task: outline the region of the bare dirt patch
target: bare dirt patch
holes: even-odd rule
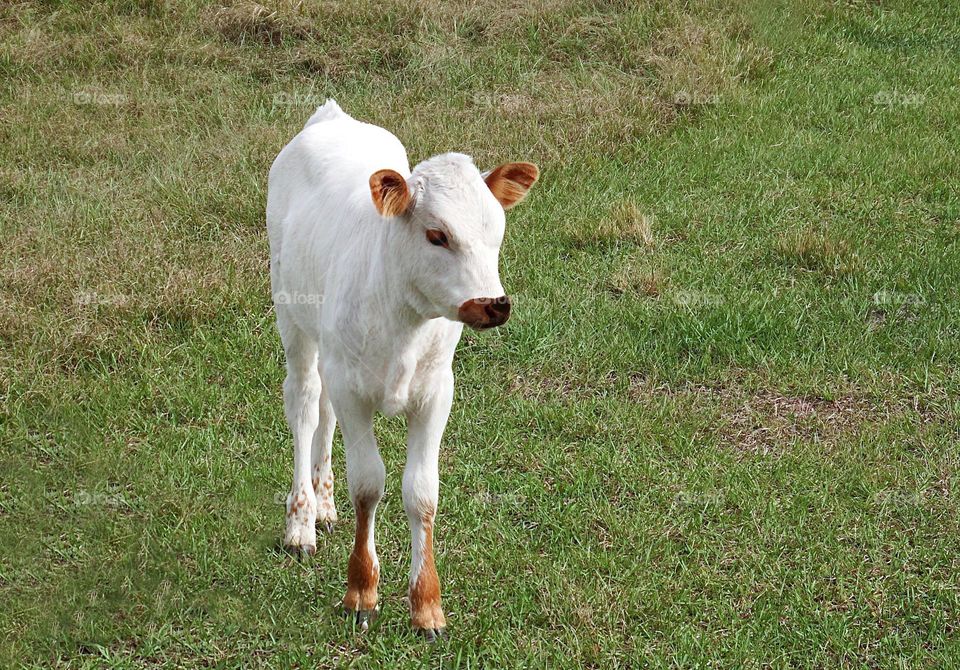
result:
[[[788,395],[771,389],[764,389],[735,399],[725,405],[716,422],[711,428],[722,444],[742,452],[766,454],[779,451],[795,442],[830,442],[845,434],[853,433],[865,423],[875,421],[885,413],[883,406],[855,396],[848,396],[832,399]]]
[[[615,296],[635,296],[643,298],[656,298],[662,294],[666,286],[666,279],[658,270],[638,267],[634,264],[628,263],[615,272],[608,280],[606,284],[606,291]]]
[[[789,392],[768,387],[752,388],[735,380],[713,385],[695,384],[668,385],[653,382],[641,375],[623,375],[611,370],[603,376],[578,377],[573,372],[552,375],[538,372],[514,376],[506,391],[532,401],[566,403],[587,402],[607,398],[622,398],[624,402],[642,405],[655,403],[661,397],[675,402],[675,412],[702,415],[705,420],[701,433],[704,439],[717,441],[720,445],[744,454],[778,454],[798,443],[819,443],[830,445],[845,437],[852,436],[867,426],[906,416],[925,424],[937,419],[936,403],[893,398],[882,399],[851,391],[830,398]]]

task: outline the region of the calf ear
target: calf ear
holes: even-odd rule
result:
[[[483,176],[488,187],[505,210],[509,209],[521,201],[538,178],[539,171],[536,165],[526,162],[504,164],[484,174]]]
[[[409,208],[412,201],[410,191],[405,179],[398,172],[388,169],[376,171],[370,178],[369,183],[372,199],[379,213],[386,217],[392,217],[404,214]]]

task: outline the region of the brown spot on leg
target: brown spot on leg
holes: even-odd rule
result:
[[[297,486],[288,497],[286,516],[286,527],[284,539],[284,545],[292,551],[302,554],[313,555],[316,549],[315,526],[316,506],[315,497],[312,490],[306,486]]]
[[[423,547],[423,561],[415,582],[410,586],[409,598],[411,613],[412,626],[419,629],[442,630],[446,624],[442,610],[439,579],[436,571],[433,553],[433,517],[424,520],[425,535]]]
[[[375,609],[378,597],[377,592],[379,577],[379,567],[375,564],[374,559],[367,546],[369,537],[369,524],[374,503],[364,500],[359,500],[355,502],[356,518],[356,530],[354,547],[349,560],[348,569],[348,585],[347,592],[344,598],[344,605],[347,609],[357,611],[371,610]]]
[[[287,514],[288,517],[294,517],[301,509],[305,509],[307,505],[307,502],[305,494],[301,492],[296,494],[291,500]]]
[[[318,464],[313,467],[312,482],[313,489],[317,498],[324,497],[328,497],[332,496],[334,481],[334,475],[332,469],[328,471],[327,476],[321,479],[321,466]]]
[[[314,466],[314,472],[312,482],[317,500],[318,507],[317,520],[318,524],[328,532],[333,532],[334,525],[337,521],[337,515],[333,492],[334,484],[334,476],[332,470],[328,470],[327,476],[321,479],[320,474],[320,465]],[[325,459],[328,463],[330,459]]]

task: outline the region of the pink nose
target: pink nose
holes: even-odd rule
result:
[[[511,306],[509,297],[505,295],[498,298],[479,298],[467,300],[459,307],[458,316],[463,323],[475,329],[486,329],[500,326],[508,320],[510,314]]]

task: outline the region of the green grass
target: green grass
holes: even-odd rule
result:
[[[951,667],[959,664],[960,262],[959,5],[937,2],[604,2],[561,0],[505,6],[492,2],[278,3],[261,12],[244,2],[227,9],[181,0],[117,0],[102,3],[35,1],[0,6],[0,578],[0,665],[35,667],[850,667]],[[280,398],[282,355],[270,305],[263,207],[268,164],[328,95],[353,114],[393,129],[415,162],[444,150],[466,150],[483,168],[508,160],[537,161],[543,174],[531,197],[509,215],[501,278],[515,298],[515,315],[502,330],[464,336],[456,362],[457,398],[442,450],[438,561],[451,640],[430,647],[409,631],[405,602],[408,534],[400,496],[403,422],[377,423],[389,480],[378,527],[383,614],[373,630],[361,636],[338,616],[354,519],[342,484],[336,494],[342,522],[309,562],[297,563],[279,550],[292,456]],[[334,472],[345,482],[339,441]]]

